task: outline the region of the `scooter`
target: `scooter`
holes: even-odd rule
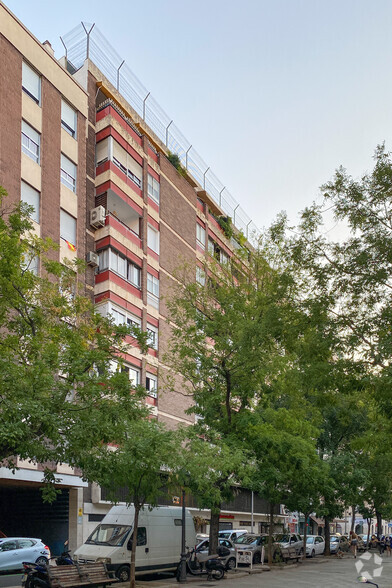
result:
[[[225,568],[221,558],[226,557],[231,554],[228,548],[220,546],[218,549],[216,554],[211,555],[198,553],[196,549],[189,550],[187,547],[186,560],[186,572],[192,575],[207,575],[207,580],[219,580],[223,578],[225,573]],[[181,575],[181,561],[177,569],[177,581],[180,581]]]
[[[50,588],[50,582],[47,567],[39,564],[27,562],[23,562],[24,574],[22,581],[22,588]],[[64,550],[59,557],[55,559],[57,566],[68,565],[73,565],[74,563],[70,555],[70,550]],[[64,547],[68,547],[68,541],[65,541]]]

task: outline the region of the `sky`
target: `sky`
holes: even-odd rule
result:
[[[107,2],[102,0],[69,0],[65,3],[43,0],[6,0],[5,4],[40,41],[50,40],[58,59],[65,53],[59,39],[82,21],[95,24],[189,141],[258,227],[268,227],[280,211],[285,210],[292,222],[296,222],[298,213],[314,200],[320,201],[319,186],[330,179],[338,166],[342,165],[356,178],[372,168],[372,156],[377,145],[385,141],[387,149],[392,149],[392,1],[385,0],[152,0]]]

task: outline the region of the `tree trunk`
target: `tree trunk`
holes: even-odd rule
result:
[[[325,516],[324,518],[325,526],[325,555],[330,555],[330,532],[329,517]]]
[[[352,508],[352,515],[351,528],[351,532],[355,532],[355,505],[353,505]]]
[[[272,547],[273,537],[272,539],[273,531],[273,526],[274,522],[273,515],[274,505],[270,502],[269,509],[269,530],[268,535],[269,533],[268,546],[268,564],[272,566]]]
[[[139,512],[141,507],[135,503],[134,505],[135,511],[133,530],[132,541],[131,561],[130,572],[130,588],[136,588],[135,573],[136,555],[138,527]]]
[[[306,552],[307,532],[307,520],[311,513],[309,511],[308,513],[304,513],[304,525],[303,544],[303,550],[302,559],[306,560]]]
[[[382,532],[382,516],[380,512],[376,510],[377,529],[377,538],[380,539],[383,533]]]
[[[368,548],[369,546],[371,534],[371,520],[369,517],[367,520],[368,528],[367,545]]]
[[[220,505],[211,510],[210,523],[209,547],[209,555],[217,553],[218,545],[219,520],[220,514]]]

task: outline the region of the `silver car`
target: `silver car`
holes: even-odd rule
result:
[[[233,543],[229,539],[219,538],[219,546],[228,548],[230,551],[230,555],[221,558],[224,566],[225,564],[226,569],[234,569],[236,566],[236,552]],[[200,543],[196,547],[196,551],[199,553],[208,554],[209,544],[209,539],[205,539]]]
[[[247,533],[242,535],[238,537],[234,544],[236,551],[248,551],[252,552],[252,564],[260,564],[262,561],[262,549],[265,542],[265,539],[263,535],[259,535]]]
[[[275,540],[278,545],[283,548],[294,547],[298,555],[302,555],[300,554],[303,553],[303,541],[302,537],[298,534],[294,533],[287,533],[283,534],[278,534],[274,535]]]
[[[12,537],[0,538],[0,571],[23,570],[23,562],[37,563],[43,565],[49,564],[50,554],[49,547],[44,544],[41,539],[35,538]]]

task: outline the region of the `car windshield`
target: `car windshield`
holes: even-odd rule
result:
[[[332,536],[330,539],[331,542],[339,542],[339,537],[335,536]]]
[[[314,543],[314,538],[312,537],[307,537],[307,541],[305,542],[310,543]]]
[[[126,536],[131,528],[131,526],[122,525],[106,524],[101,524],[95,529],[86,542],[88,544],[104,545],[115,546],[122,546],[125,540]]]
[[[223,538],[227,538],[227,540],[230,536],[230,532],[219,532],[219,537]]]
[[[257,537],[253,535],[243,535],[236,539],[235,543],[238,544],[242,544],[249,545],[257,541]]]
[[[279,542],[284,543],[288,543],[290,540],[290,536],[286,534],[279,534],[277,535],[276,536],[276,541]]]

